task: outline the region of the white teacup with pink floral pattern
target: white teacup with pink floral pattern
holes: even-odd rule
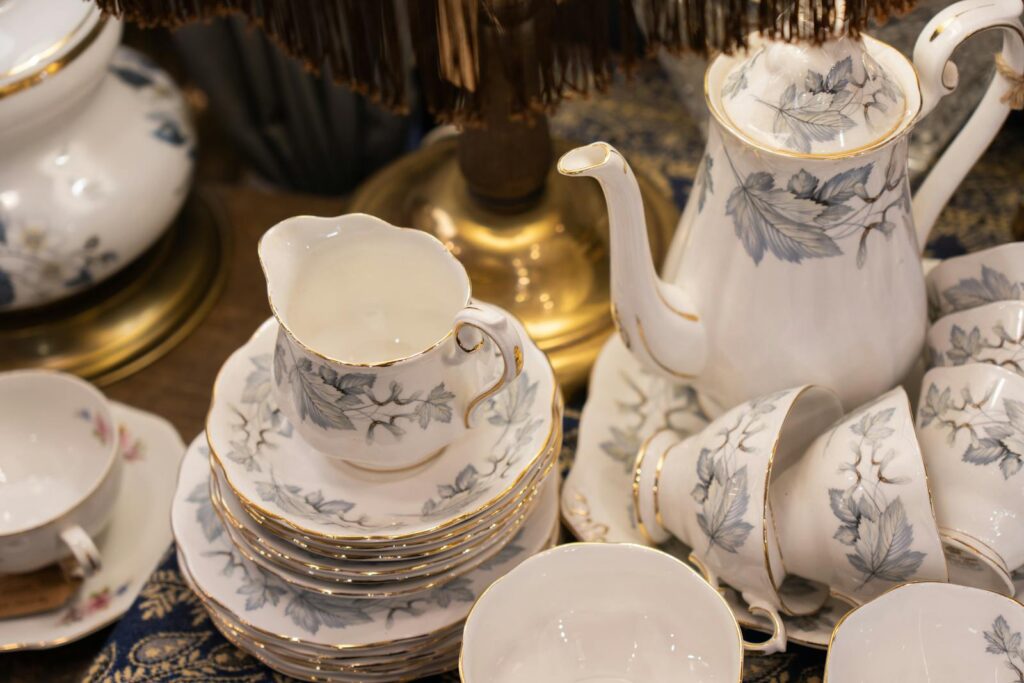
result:
[[[92,539],[106,527],[120,488],[121,470],[116,433],[110,407],[104,396],[95,387],[73,376],[49,371],[32,370],[0,373],[0,493],[0,573],[20,573],[36,570],[71,555],[76,559],[78,573],[88,576],[100,567],[100,556]]]

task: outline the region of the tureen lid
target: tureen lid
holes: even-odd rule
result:
[[[752,40],[750,48],[743,54],[724,58],[736,62],[725,70],[725,79],[708,87],[719,88],[721,106],[732,125],[750,139],[775,151],[819,155],[850,152],[887,138],[902,123],[906,108],[906,96],[898,82],[871,53],[868,42],[843,35],[819,45],[798,44],[774,40]]]
[[[0,0],[0,92],[13,84],[37,74],[48,66],[66,58],[99,20],[101,12],[93,3],[80,0]]]

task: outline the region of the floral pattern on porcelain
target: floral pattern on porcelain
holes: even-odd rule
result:
[[[261,475],[256,484],[260,500],[293,517],[345,529],[400,529],[415,521],[421,522],[456,514],[487,493],[517,470],[513,467],[524,457],[534,455],[523,447],[529,443],[546,419],[531,413],[539,383],[531,380],[525,369],[509,387],[487,400],[482,408],[482,414],[489,425],[502,429],[491,447],[487,470],[481,470],[471,464],[462,469],[452,481],[437,483],[434,487],[435,495],[423,501],[415,520],[382,522],[355,512],[356,504],[348,500],[326,497],[321,490],[309,490],[287,480],[287,475],[277,471],[266,461],[267,449],[276,449],[294,438],[294,430],[274,403],[271,364],[276,361],[268,354],[249,356],[251,365],[239,403],[232,408],[236,420],[232,425],[231,449],[223,455],[249,472]]]
[[[1024,464],[1024,402],[1009,398],[1003,398],[1000,405],[991,405],[992,394],[988,393],[976,398],[969,387],[964,388],[958,398],[953,396],[951,386],[940,389],[937,384],[931,383],[926,390],[924,400],[919,410],[919,428],[925,428],[935,422],[936,427],[947,432],[951,444],[960,432],[968,433],[970,439],[961,456],[963,462],[982,467],[997,466],[1004,480],[1008,480],[1018,474]]]
[[[530,382],[525,372],[512,385],[488,400],[484,409],[488,423],[502,429],[492,448],[492,456],[487,460],[488,469],[481,471],[471,463],[459,472],[453,481],[436,485],[437,496],[424,502],[421,513],[424,519],[433,519],[463,508],[487,492],[492,482],[503,480],[527,451],[526,447],[544,422],[543,418],[531,418],[530,410],[536,397],[538,382]]]
[[[903,97],[896,83],[868,53],[861,52],[863,74],[859,80],[855,77],[853,55],[837,60],[824,72],[808,69],[802,82],[790,82],[773,102],[753,96],[752,103],[768,108],[773,112],[772,133],[776,147],[808,154],[814,152],[815,143],[835,142],[845,131],[862,126],[877,134],[885,134],[893,116],[885,116],[885,121],[873,121],[872,113],[890,114],[890,108],[903,103]],[[765,53],[762,47],[728,76],[722,90],[722,96],[732,101],[749,87],[749,71]]]
[[[720,148],[733,181],[725,206],[725,212],[732,220],[735,233],[751,259],[759,266],[767,252],[782,261],[798,264],[805,259],[840,257],[851,248],[844,243],[857,236],[856,265],[862,269],[867,261],[871,233],[876,233],[889,239],[910,209],[905,165],[906,141],[899,141],[890,151],[884,171],[876,173],[876,162],[872,161],[823,177],[809,171],[807,165],[794,172],[747,171],[742,166],[743,156],[729,150],[729,142]],[[715,160],[709,151],[698,173],[698,212],[702,211],[707,195],[715,193],[710,171],[715,167]]]
[[[696,514],[698,524],[705,537],[708,552],[716,546],[728,553],[737,553],[747,540],[754,526],[745,519],[750,501],[747,476],[747,467],[743,462],[743,456],[746,452],[767,446],[759,435],[767,434],[762,417],[776,411],[776,402],[790,392],[778,392],[750,401],[747,409],[737,414],[731,424],[717,433],[718,443],[700,450],[696,464],[698,482],[689,495],[702,507]]]
[[[1024,376],[1024,334],[1014,335],[1009,333],[1001,322],[997,322],[983,333],[979,326],[973,326],[968,331],[958,325],[953,325],[950,331],[948,348],[944,351],[931,347],[928,351],[932,365],[941,366],[957,366],[972,363],[985,363],[999,366]]]
[[[381,622],[385,630],[391,628],[397,615],[418,616],[432,608],[445,608],[454,603],[472,604],[478,597],[473,589],[471,579],[464,577],[454,579],[440,586],[407,598],[370,599],[342,598],[305,590],[285,582],[267,570],[247,561],[229,541],[210,500],[208,484],[204,482],[197,485],[186,500],[196,506],[195,519],[200,525],[209,548],[202,552],[205,557],[220,558],[224,561],[222,575],[238,579],[236,594],[245,596],[245,610],[251,612],[283,605],[285,614],[297,628],[314,636],[324,627],[343,629],[354,625]],[[510,543],[479,568],[486,571],[509,562],[524,552],[525,548],[519,542],[523,533],[521,529]]]
[[[45,220],[17,216],[0,206],[0,310],[15,303],[20,299],[47,300],[58,297],[64,292],[76,291],[90,286],[118,262],[119,258],[115,251],[102,248],[100,235],[90,235],[80,239],[75,247],[63,228],[52,225]]]
[[[696,389],[686,384],[669,381],[646,371],[640,371],[636,377],[623,373],[622,381],[629,390],[630,395],[617,398],[616,403],[621,415],[626,416],[621,427],[614,424],[609,426],[608,437],[600,443],[600,448],[605,455],[622,465],[624,473],[631,475],[637,453],[644,439],[660,429],[670,428],[682,438],[707,423],[709,419],[699,404]]]
[[[852,436],[849,445],[853,460],[841,464],[838,471],[852,474],[855,480],[846,489],[830,488],[828,494],[831,510],[840,524],[832,538],[851,549],[846,556],[850,566],[858,573],[861,588],[874,580],[896,583],[903,582],[914,576],[927,554],[914,549],[914,531],[899,495],[895,494],[899,486],[909,483],[908,478],[887,473],[886,469],[898,455],[889,438],[897,432],[891,423],[896,408],[873,410],[869,408],[858,421],[848,426]]]
[[[377,374],[356,372],[340,373],[327,364],[314,362],[308,355],[297,356],[284,331],[278,335],[274,356],[274,377],[277,384],[287,383],[291,387],[298,415],[325,430],[364,431],[367,443],[373,443],[377,433],[383,430],[399,441],[405,436],[409,427],[416,426],[423,431],[433,422],[450,423],[453,417],[452,402],[455,396],[442,382],[430,389],[407,391],[399,381],[392,381],[385,392],[381,393],[376,386]]]
[[[1011,671],[1014,677],[1011,683],[1024,683],[1024,648],[1023,650],[1021,632],[1012,630],[1004,616],[998,615],[993,622],[992,629],[983,631],[983,636],[986,643],[985,651],[990,654],[1004,657],[1007,669]]]
[[[130,587],[130,582],[124,582],[112,590],[109,586],[105,586],[101,589],[90,592],[87,596],[81,598],[64,612],[58,623],[64,625],[77,623],[89,617],[103,612],[109,609],[115,597],[123,595]]]
[[[970,277],[962,278],[954,285],[938,292],[939,307],[948,312],[964,310],[1000,301],[1024,300],[1024,282],[1013,282],[1006,274],[987,265],[982,265],[979,277]]]

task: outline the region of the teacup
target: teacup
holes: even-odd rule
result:
[[[903,388],[896,388],[851,412],[815,440],[804,454],[791,451],[776,457],[770,496],[787,571],[829,586],[833,594],[854,606],[870,600],[899,583],[917,580],[948,581],[946,565],[908,399]]]
[[[739,591],[752,612],[763,613],[773,621],[773,635],[764,643],[744,643],[747,649],[768,652],[785,650],[787,633],[779,613],[808,614],[819,609],[828,596],[823,587],[800,594],[785,594],[781,587],[786,574],[768,494],[774,460],[788,461],[802,453],[813,440],[842,415],[841,403],[835,393],[821,387],[805,386],[759,397],[729,410],[698,433],[675,445],[665,431],[650,439],[638,455],[634,483],[635,504],[640,524],[657,540],[670,532],[692,548],[691,558],[715,587],[721,579]]]
[[[490,586],[475,603],[466,621],[459,669],[463,683],[563,683],[569,681],[614,681],[618,683],[734,683],[741,678],[743,651],[739,626],[723,598],[684,563],[658,550],[629,544],[572,543],[549,550],[528,559]]]
[[[280,408],[306,441],[323,453],[371,470],[399,470],[420,464],[460,437],[473,423],[474,411],[522,371],[524,340],[519,327],[504,310],[472,299],[466,270],[436,238],[421,231],[397,228],[364,213],[332,218],[298,216],[274,225],[260,240],[259,255],[265,273],[271,307],[281,326],[273,361],[274,388]]]
[[[1024,680],[1024,652],[1021,648],[1021,635],[1024,631],[1024,606],[1004,596],[983,590],[951,584],[925,582],[902,585],[849,613],[837,623],[831,636],[824,676],[825,683],[861,683],[885,681],[908,683],[1014,682]]]
[[[48,371],[34,370],[0,373],[0,495],[0,573],[21,573],[36,570],[71,555],[77,562],[76,573],[88,577],[100,567],[100,554],[93,540],[107,525],[120,488],[120,468],[115,424],[106,398],[90,384],[70,375]]]
[[[927,336],[930,363],[934,366],[955,366],[973,363],[986,363],[999,366],[1024,376],[1024,301],[1001,301],[950,314],[941,318],[932,325]]]
[[[1024,300],[1024,243],[1015,242],[964,255],[942,260],[929,272],[926,279],[929,303],[933,318],[999,301]]]
[[[952,580],[1013,595],[1015,590],[1010,573],[1024,563],[1024,379],[1004,369],[989,364],[970,364],[961,366],[932,368],[925,376],[917,416],[917,431],[931,485],[935,494],[936,516],[949,561]]]

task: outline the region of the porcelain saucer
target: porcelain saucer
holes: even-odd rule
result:
[[[368,599],[333,597],[291,586],[245,559],[230,542],[212,506],[209,495],[209,463],[201,448],[202,437],[192,443],[182,465],[172,509],[172,524],[184,571],[188,572],[204,602],[214,604],[252,630],[282,640],[339,649],[391,643],[435,633],[464,619],[474,599],[494,580],[548,544],[557,516],[557,487],[549,488],[535,513],[502,551],[471,573],[433,589],[402,598]]]
[[[703,428],[709,421],[695,389],[685,384],[669,381],[644,371],[615,334],[604,346],[592,370],[587,401],[581,413],[577,450],[572,468],[563,486],[560,505],[563,519],[575,536],[584,541],[619,542],[654,545],[636,525],[632,497],[633,466],[637,450],[646,438],[665,428],[674,429],[682,438]],[[831,598],[820,611],[808,616],[796,617],[783,616],[790,641],[815,647],[827,647],[833,625],[850,608],[844,603]],[[724,594],[740,625],[771,633],[770,623],[752,615],[734,590],[724,586]],[[689,548],[674,539],[659,547],[688,563]]]
[[[214,472],[224,506],[232,512],[236,523],[259,537],[259,543],[272,553],[293,556],[300,564],[303,560],[316,564],[327,564],[360,572],[368,568],[376,571],[436,562],[457,554],[497,532],[516,515],[536,492],[538,483],[553,469],[561,449],[561,398],[551,407],[554,426],[544,452],[516,486],[514,492],[488,509],[430,534],[381,542],[372,546],[364,546],[352,541],[333,541],[309,536],[274,521],[247,507],[231,487],[216,460],[211,458],[211,468]]]
[[[214,490],[213,503],[221,519],[239,531],[253,549],[272,556],[281,563],[297,571],[304,571],[329,578],[343,576],[357,580],[363,577],[375,577],[379,580],[400,577],[408,578],[432,572],[446,564],[450,570],[453,562],[466,561],[487,542],[505,531],[514,517],[536,494],[532,491],[514,506],[488,521],[486,525],[444,542],[433,551],[418,551],[415,556],[397,559],[391,557],[392,551],[382,549],[377,555],[351,556],[350,551],[315,550],[307,543],[287,536],[283,538],[272,531],[261,526],[247,514],[224,483],[218,469],[214,465],[211,486]],[[530,489],[537,490],[534,483]]]
[[[520,494],[524,480],[547,451],[547,445],[556,427],[552,409],[560,402],[552,369],[545,355],[533,344],[527,345],[523,372],[510,386],[485,402],[477,426],[431,461],[402,473],[372,473],[326,457],[304,443],[274,405],[271,367],[278,323],[272,318],[262,325],[250,340],[226,361],[217,377],[206,433],[214,458],[223,471],[226,481],[243,504],[279,524],[314,538],[346,541],[354,546],[374,547],[445,530]]]
[[[114,622],[129,609],[173,541],[168,517],[173,491],[167,483],[173,480],[185,449],[182,441],[173,427],[162,418],[118,403],[112,403],[113,414],[119,426],[120,456],[124,460],[122,486],[109,527],[96,541],[103,560],[102,568],[83,583],[72,603],[56,610],[24,617],[0,620],[0,652],[27,649],[47,649],[78,640]]]
[[[358,577],[307,568],[299,569],[281,560],[280,556],[268,551],[225,518],[219,505],[216,481],[211,479],[211,501],[228,535],[238,552],[249,561],[265,570],[274,574],[284,582],[300,588],[319,592],[323,594],[367,598],[385,598],[422,592],[464,575],[495,556],[512,538],[533,512],[543,497],[545,488],[553,485],[551,474],[538,486],[538,492],[529,496],[522,507],[497,534],[489,538],[479,547],[468,546],[463,556],[413,574]]]

